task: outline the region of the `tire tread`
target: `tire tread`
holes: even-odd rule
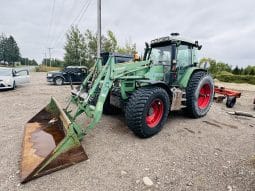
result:
[[[143,115],[144,109],[146,106],[148,100],[152,95],[156,93],[160,93],[167,97],[168,101],[169,99],[167,92],[164,90],[165,89],[152,87],[150,88],[146,87],[148,88],[141,88],[134,92],[130,98],[128,103],[126,109],[125,115],[128,127],[134,132],[134,134],[142,138],[146,138],[152,136],[147,134],[146,133],[143,128]],[[160,122],[160,123],[164,124],[166,120],[166,117],[162,119],[164,121]],[[169,109],[168,108],[167,115],[168,116]]]

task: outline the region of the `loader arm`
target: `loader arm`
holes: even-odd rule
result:
[[[65,112],[73,124],[79,115],[85,113],[85,118],[90,118],[90,122],[85,128],[81,128],[77,125],[74,125],[76,131],[81,140],[88,131],[94,127],[100,120],[102,115],[103,109],[104,104],[110,90],[115,80],[128,79],[144,79],[143,73],[136,75],[132,75],[137,72],[146,70],[149,66],[150,61],[134,62],[120,64],[116,64],[113,56],[110,56],[106,64],[103,67],[100,59],[97,60],[95,65],[87,77],[82,84],[79,91],[76,95],[72,95],[70,102],[77,105],[77,109],[75,113],[71,116],[71,110],[68,109],[69,105],[65,110]],[[87,91],[87,96],[83,99],[79,98],[80,93],[84,91],[89,84],[90,88],[88,92]]]

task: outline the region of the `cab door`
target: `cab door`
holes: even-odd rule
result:
[[[182,77],[186,70],[193,65],[192,60],[192,47],[188,45],[179,45],[177,48],[177,61],[176,68],[178,77],[177,75],[177,77],[178,79]]]
[[[25,83],[29,83],[30,81],[29,71],[27,70],[22,70],[18,71],[14,71],[13,75],[16,85],[20,85]]]
[[[74,83],[75,82],[76,83],[81,82],[82,74],[82,72],[80,68],[74,68],[72,75],[72,79]]]

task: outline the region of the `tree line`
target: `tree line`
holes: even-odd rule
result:
[[[209,72],[215,76],[217,75],[224,74],[242,75],[247,75],[254,76],[255,74],[255,66],[239,67],[237,66],[233,67],[230,65],[226,63],[219,61],[218,63],[215,59],[207,58],[203,58],[200,60],[200,64],[203,63],[208,63],[209,65]]]
[[[89,29],[82,33],[77,26],[72,26],[70,30],[67,32],[66,37],[66,41],[64,49],[65,49],[64,60],[64,64],[65,66],[70,65],[82,65],[86,66],[90,68],[95,62],[97,50],[97,34],[90,30]],[[115,52],[125,54],[132,54],[137,51],[136,50],[136,44],[131,42],[127,42],[124,46],[120,46],[118,41],[115,35],[112,31],[108,30],[106,35],[102,35],[101,40],[102,38],[102,52]]]
[[[38,65],[36,61],[34,59],[24,58],[21,57],[20,50],[18,46],[16,41],[12,35],[11,35],[8,37],[5,36],[5,34],[1,34],[0,37],[0,64],[7,65],[11,65],[15,66],[15,63],[19,63],[22,65]]]
[[[42,62],[42,64],[46,66],[59,67],[64,67],[65,66],[64,61],[56,58],[52,59],[48,58],[44,58]]]

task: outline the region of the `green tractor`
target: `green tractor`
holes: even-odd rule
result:
[[[145,53],[142,60],[137,59],[131,62],[119,63],[115,63],[114,55],[111,55],[105,65],[102,64],[102,60],[98,58],[90,73],[78,89],[73,89],[71,97],[66,107],[62,109],[53,97],[50,103],[26,124],[25,129],[21,166],[21,182],[26,182],[32,179],[66,167],[84,160],[88,158],[80,142],[84,137],[100,120],[103,113],[108,114],[113,114],[123,111],[125,116],[127,125],[138,137],[147,138],[157,134],[162,128],[166,122],[169,111],[184,110],[190,117],[197,118],[204,116],[209,110],[213,100],[214,87],[213,80],[206,70],[198,67],[198,62],[197,53],[201,48],[197,41],[193,42],[182,39],[174,33],[170,36],[156,39],[151,41],[150,45],[146,43]],[[77,119],[81,116],[87,122],[85,127],[78,124]],[[76,105],[75,109],[72,108],[72,104]]]

